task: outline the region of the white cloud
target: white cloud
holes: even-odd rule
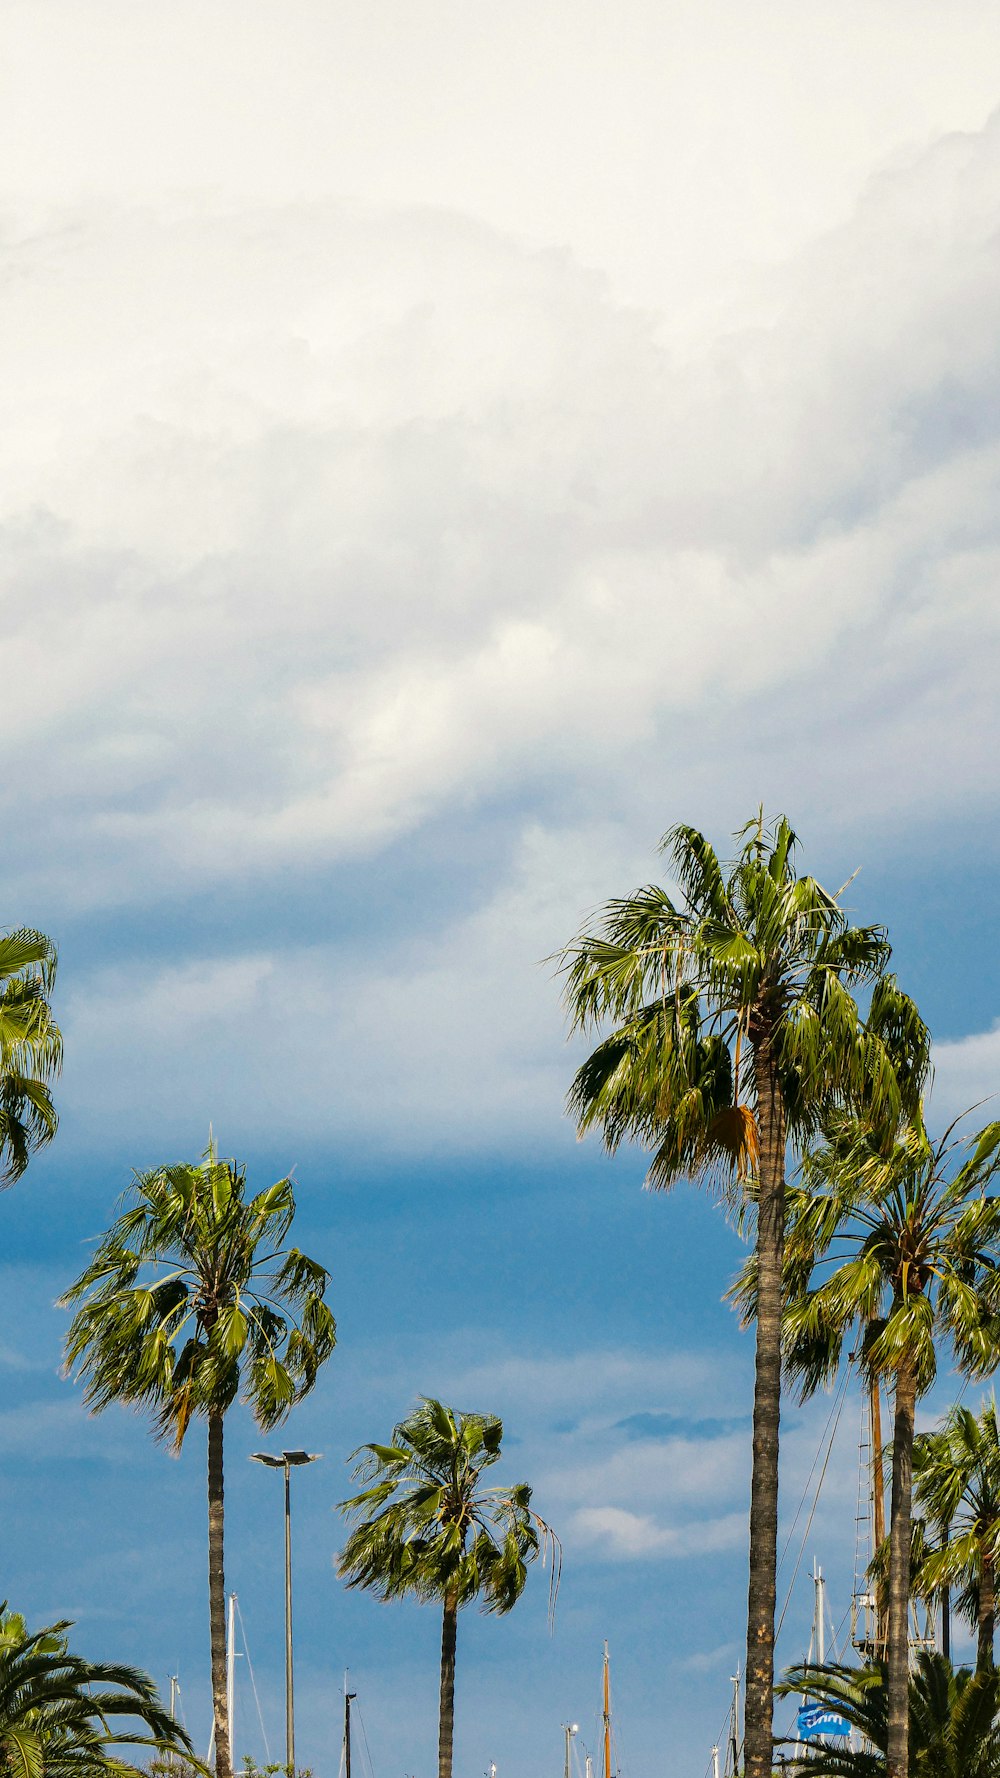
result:
[[[602,1553],[617,1559],[631,1559],[652,1556],[699,1556],[740,1547],[747,1538],[746,1514],[734,1513],[717,1520],[703,1520],[692,1526],[662,1527],[650,1516],[608,1506],[582,1509],[576,1513],[573,1522],[575,1535],[583,1545],[594,1544]]]
[[[949,1042],[937,1043],[934,1048],[934,1080],[930,1103],[937,1123],[950,1120],[984,1101],[978,1121],[975,1112],[965,1126],[971,1129],[1000,1115],[997,1098],[1000,1093],[1000,1022],[987,1031]]]

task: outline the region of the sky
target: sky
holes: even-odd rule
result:
[[[430,1778],[435,1762],[438,1626],[433,1611],[346,1595],[332,1574],[351,1449],[386,1434],[421,1392],[505,1417],[508,1477],[529,1479],[565,1550],[554,1632],[541,1574],[508,1620],[462,1617],[455,1774],[539,1778],[561,1762],[565,1721],[594,1747],[603,1638],[611,1643],[621,1778],[700,1778],[721,1726],[742,1638],[752,1351],[722,1299],[742,1252],[719,1207],[691,1190],[644,1195],[642,1157],[576,1143],[562,1106],[572,1067],[551,959],[596,905],[656,875],[658,838],[676,820],[698,824],[722,847],[761,802],[793,820],[806,866],[891,930],[897,968],[936,1034],[935,1113],[958,1111],[1000,1083],[1000,978],[995,933],[1000,417],[1000,104],[995,9],[984,0],[711,0],[480,4],[480,0],[198,0],[4,0],[0,7],[0,506],[6,923],[39,925],[59,942],[58,1014],[67,1038],[59,1139],[4,1199],[1,1474],[10,1600],[33,1620],[72,1616],[85,1652],[175,1674],[199,1746],[209,1729],[202,1444],[173,1461],[129,1414],[90,1420],[59,1368],[65,1316],[55,1307],[136,1168],[200,1153],[210,1128],[261,1185],[295,1167],[301,1244],[329,1265],[341,1344],[286,1437],[324,1456],[295,1479],[298,1754],[322,1778],[336,1778],[343,1670],[349,1668],[377,1778]],[[853,1578],[859,1405],[848,1397],[809,1534],[810,1474],[832,1403],[788,1404],[783,1465],[783,1659],[808,1642],[813,1556],[827,1568],[835,1620],[847,1612]],[[283,1724],[280,1486],[248,1458],[261,1436],[234,1410],[228,1433],[228,1582],[237,1591],[271,1753]],[[245,1654],[240,1653],[237,1750],[265,1758]]]

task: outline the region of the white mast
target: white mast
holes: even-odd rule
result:
[[[176,1722],[176,1702],[179,1691],[179,1676],[172,1673],[169,1677],[170,1691],[170,1715]],[[168,1763],[172,1765],[174,1761],[174,1755],[172,1751],[167,1756]]]
[[[227,1627],[227,1712],[231,1757],[235,1768],[235,1757],[232,1752],[234,1736],[235,1668],[235,1618],[237,1594],[233,1592],[229,1595]]]
[[[816,1664],[822,1667],[825,1663],[825,1580],[821,1569],[814,1557],[813,1570],[814,1598],[814,1611],[808,1661],[812,1664],[814,1649],[816,1656]]]
[[[712,1747],[712,1756],[713,1778],[720,1778],[719,1753],[719,1749],[717,1745]]]

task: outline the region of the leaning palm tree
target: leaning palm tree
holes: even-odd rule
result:
[[[801,1182],[790,1193],[786,1262],[785,1363],[807,1396],[837,1372],[848,1334],[860,1333],[858,1361],[867,1378],[886,1381],[894,1387],[891,1510],[889,1545],[887,1690],[889,1778],[908,1778],[907,1716],[908,1629],[912,1546],[912,1471],[915,1403],[936,1377],[939,1345],[948,1345],[959,1369],[971,1378],[989,1374],[1000,1360],[1000,1199],[984,1194],[1000,1168],[1000,1121],[964,1141],[954,1137],[954,1127],[933,1143],[919,1117],[904,1122],[888,1145],[866,1125],[846,1118],[830,1130],[828,1143],[807,1158]],[[749,1302],[748,1274],[741,1289]]]
[[[29,1634],[23,1617],[0,1606],[0,1761],[8,1778],[119,1778],[142,1771],[115,1749],[143,1746],[194,1761],[190,1737],[162,1707],[154,1683],[138,1669],[120,1664],[93,1663],[69,1651],[66,1632],[73,1627],[67,1619]]]
[[[927,1067],[927,1033],[913,1005],[884,974],[890,951],[883,927],[851,925],[838,897],[795,869],[796,837],[783,817],[767,832],[762,817],[743,830],[735,862],[724,868],[708,841],[693,827],[677,826],[664,839],[678,893],[653,885],[608,905],[564,951],[565,999],[573,1029],[610,1031],[575,1075],[568,1100],[580,1134],[599,1129],[610,1152],[629,1139],[652,1151],[647,1184],[660,1189],[688,1177],[731,1185],[756,1214],[757,1308],[745,1707],[746,1778],[771,1778],[783,1255],[787,1151],[813,1136],[832,1103],[865,1101],[876,1119],[894,1124],[902,1106],[914,1103]],[[863,1020],[852,990],[874,984],[868,1020]]]
[[[909,1742],[912,1769],[921,1778],[997,1778],[1000,1773],[1000,1680],[995,1673],[974,1674],[968,1669],[954,1670],[942,1654],[925,1650],[920,1651],[908,1684]],[[801,1778],[884,1778],[889,1740],[886,1675],[884,1663],[861,1668],[804,1665],[788,1670],[777,1690],[780,1695],[804,1694],[844,1718],[863,1742],[860,1748],[843,1741],[811,1744],[795,1761]]]
[[[947,1535],[921,1561],[917,1582],[920,1591],[932,1594],[956,1584],[962,1589],[958,1606],[969,1617],[978,1634],[977,1669],[993,1668],[996,1613],[997,1564],[1000,1557],[1000,1433],[995,1400],[989,1401],[978,1416],[962,1405],[953,1406],[941,1428],[917,1437],[914,1448],[914,1500],[930,1519],[949,1528]]]
[[[62,1068],[62,1039],[49,1002],[56,975],[56,951],[51,939],[36,931],[22,927],[0,937],[0,1186],[12,1183],[23,1174],[33,1151],[53,1139],[58,1121],[51,1095],[51,1084]]]
[[[325,1268],[287,1243],[296,1207],[291,1180],[285,1179],[248,1198],[244,1167],[219,1157],[211,1144],[201,1164],[166,1166],[136,1176],[121,1213],[63,1301],[79,1305],[67,1335],[67,1364],[84,1383],[86,1399],[96,1413],[115,1401],[153,1410],[157,1431],[179,1451],[193,1415],[207,1420],[210,1640],[217,1774],[231,1778],[231,1751],[226,1694],[223,1468],[223,1431],[226,1412],[241,1393],[261,1430],[273,1429],[308,1392],[335,1343],[335,1322],[324,1298],[329,1280]]]
[[[550,1601],[558,1583],[558,1545],[549,1527],[532,1511],[529,1485],[484,1487],[481,1475],[500,1459],[503,1427],[499,1417],[455,1412],[433,1399],[423,1397],[409,1416],[395,1427],[390,1445],[370,1444],[359,1448],[355,1477],[368,1485],[339,1506],[353,1527],[336,1565],[349,1586],[369,1588],[383,1601],[408,1595],[441,1602],[443,1615],[440,1674],[438,1778],[452,1778],[457,1623],[459,1608],[480,1597],[483,1611],[501,1615],[513,1609],[525,1587],[528,1563],[550,1544],[553,1562]]]

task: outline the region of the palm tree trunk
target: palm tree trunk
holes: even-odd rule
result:
[[[985,1673],[991,1671],[995,1665],[994,1649],[996,1607],[995,1570],[993,1561],[984,1555],[982,1560],[979,1589],[977,1672]]]
[[[941,1653],[945,1660],[950,1661],[951,1657],[951,1615],[950,1586],[946,1585],[941,1588]]]
[[[454,1698],[458,1605],[456,1592],[450,1590],[445,1593],[443,1614],[440,1682],[438,1778],[452,1778],[454,1722]]]
[[[218,1778],[232,1778],[232,1769],[227,1697],[226,1608],[224,1570],[224,1524],[223,1413],[214,1411],[208,1415],[208,1539],[211,1672],[215,1733],[215,1770]]]
[[[759,1149],[759,1198],[758,1202],[756,1351],[751,1492],[744,1747],[744,1778],[771,1778],[773,1767],[773,1693],[778,1503],[778,1453],[781,1373],[782,1275],[785,1222],[785,1115],[772,1054],[770,1030],[752,1034]]]
[[[887,1778],[908,1778],[909,1703],[908,1628],[910,1595],[912,1466],[916,1385],[913,1365],[904,1359],[897,1372],[894,1418],[890,1542],[889,1607],[887,1676],[888,1732]]]

